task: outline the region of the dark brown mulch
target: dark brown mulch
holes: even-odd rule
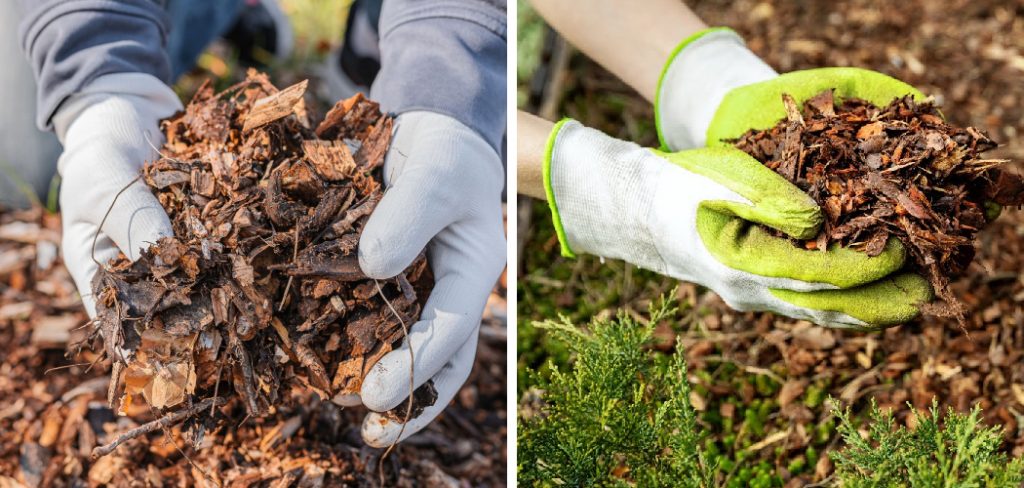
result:
[[[129,406],[127,416],[118,417],[105,403],[110,364],[98,361],[98,354],[87,350],[74,360],[64,359],[67,343],[82,339],[86,318],[72,282],[56,251],[60,238],[60,217],[37,211],[0,213],[0,486],[9,481],[30,486],[136,486],[140,481],[148,486],[215,486],[204,478],[208,476],[226,486],[373,486],[377,483],[376,461],[382,450],[366,447],[358,434],[365,408],[339,408],[300,387],[284,393],[292,400],[260,418],[246,418],[245,408],[237,404],[223,412],[235,420],[230,424],[217,423],[204,431],[196,446],[180,425],[126,442],[119,449],[95,462],[89,457],[92,449],[147,421],[158,417],[141,401]],[[400,445],[385,464],[390,482],[398,486],[506,486],[506,402],[504,321],[501,315],[505,290],[501,284],[485,317],[476,363],[469,380],[438,420]],[[197,417],[205,424],[208,414]]]
[[[995,142],[974,127],[960,128],[947,124],[933,102],[917,102],[910,96],[896,99],[883,108],[857,98],[836,101],[832,90],[827,90],[805,101],[801,110],[789,95],[782,95],[787,117],[769,129],[748,131],[733,143],[804,191],[823,209],[823,227],[816,237],[797,244],[810,249],[825,249],[835,245],[858,249],[870,256],[880,255],[892,238],[900,241],[910,254],[910,270],[920,272],[929,280],[937,296],[946,302],[940,307],[933,304],[925,309],[935,314],[964,318],[959,299],[949,290],[949,283],[962,275],[973,258],[976,234],[1000,211],[990,205],[1017,206],[1024,204],[1024,180],[998,168],[1009,161],[983,158],[981,154],[996,147]]]

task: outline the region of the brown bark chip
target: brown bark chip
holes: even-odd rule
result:
[[[894,100],[883,108],[857,98],[836,102],[830,89],[805,102],[801,111],[791,97],[783,95],[787,117],[770,129],[749,131],[734,142],[737,146],[808,193],[822,208],[825,219],[821,234],[814,239],[794,244],[810,249],[822,249],[834,242],[878,256],[889,238],[899,239],[909,252],[908,267],[926,277],[945,304],[926,306],[926,312],[950,314],[963,321],[963,309],[958,298],[950,291],[950,282],[963,275],[975,254],[975,240],[979,230],[989,222],[994,204],[1006,207],[1024,205],[1024,179],[999,168],[1006,160],[983,158],[980,154],[997,146],[989,137],[973,127],[961,128],[947,124],[931,101],[919,102],[908,96]]]
[[[391,137],[391,118],[381,113],[377,104],[358,96],[338,103],[314,132],[305,121],[305,81],[279,91],[264,76],[251,71],[248,80],[216,95],[208,85],[200,89],[186,109],[161,123],[167,139],[158,159],[145,165],[143,176],[170,217],[175,235],[158,241],[132,264],[123,255],[100,270],[92,288],[98,299],[93,345],[102,343],[107,356],[124,367],[112,400],[123,409],[139,399],[164,412],[180,411],[216,397],[237,402],[249,416],[263,416],[291,398],[291,390],[313,391],[324,397],[357,393],[370,363],[403,340],[394,330],[396,318],[384,301],[389,300],[406,323],[415,323],[433,282],[422,257],[398,278],[380,281],[384,296],[360,293],[377,285],[360,271],[357,255],[359,236],[382,193],[380,169]],[[418,403],[430,399],[417,394]]]

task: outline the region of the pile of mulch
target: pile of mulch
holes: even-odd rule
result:
[[[807,193],[820,207],[825,221],[817,237],[797,244],[804,248],[825,250],[834,244],[861,250],[870,256],[880,255],[892,238],[898,239],[910,253],[909,269],[925,276],[945,305],[925,307],[926,311],[964,319],[959,299],[949,290],[949,283],[962,275],[975,255],[974,242],[977,234],[999,210],[989,206],[1024,206],[1024,179],[999,168],[1009,160],[984,158],[980,155],[998,145],[975,127],[959,128],[947,124],[932,101],[917,102],[910,96],[896,99],[882,108],[855,97],[837,101],[831,88],[805,101],[801,110],[791,96],[782,95],[787,117],[771,128],[748,131],[732,143]]]
[[[140,401],[126,406],[128,416],[117,416],[106,401],[110,364],[88,348],[71,360],[64,358],[68,344],[81,341],[87,333],[85,315],[72,280],[59,259],[60,217],[38,210],[0,213],[0,486],[146,486],[374,486],[378,483],[377,461],[382,451],[364,446],[359,433],[365,408],[341,408],[298,385],[280,394],[289,398],[261,418],[248,417],[245,407],[236,399],[217,412],[224,420],[205,430],[201,439],[186,434],[188,429],[178,424],[126,442],[110,454],[93,461],[92,449],[110,442],[124,432],[162,416]],[[500,284],[486,313],[474,368],[468,381],[443,414],[427,428],[400,444],[385,463],[389,486],[504,486],[506,477],[506,414],[504,284]],[[198,420],[208,420],[208,410]]]
[[[399,345],[408,326],[415,322],[434,282],[423,254],[394,279],[376,281],[362,274],[356,253],[362,229],[383,194],[381,170],[393,128],[393,120],[360,94],[337,103],[315,127],[309,120],[304,101],[306,81],[278,91],[264,75],[251,70],[245,80],[217,94],[208,83],[199,89],[185,109],[160,124],[167,139],[157,160],[145,164],[142,177],[169,215],[175,235],[159,240],[133,262],[122,256],[103,267],[92,282],[97,301],[97,319],[85,346],[91,346],[114,364],[107,403],[117,412],[124,412],[137,400],[177,421],[237,400],[249,416],[257,419],[288,402],[290,389],[312,391],[324,399],[359,392],[364,377],[376,361]],[[392,412],[392,418],[414,417],[437,399],[430,380],[413,397],[417,405],[402,404]],[[186,429],[199,440],[212,423],[188,421]],[[109,451],[111,447],[96,450],[97,457]]]

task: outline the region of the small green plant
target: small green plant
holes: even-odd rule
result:
[[[536,487],[565,486],[712,487],[715,467],[709,466],[702,449],[702,438],[694,410],[689,403],[690,388],[686,378],[686,364],[681,351],[669,356],[655,354],[649,349],[655,324],[674,315],[676,311],[671,301],[663,298],[651,307],[648,325],[644,325],[622,312],[613,320],[594,320],[588,332],[579,329],[567,319],[534,324],[548,331],[552,338],[566,344],[574,358],[570,371],[565,371],[552,364],[550,374],[536,383],[541,391],[541,411],[528,418],[519,417],[519,480],[523,485]]]
[[[7,179],[14,187],[17,192],[21,193],[25,200],[31,207],[39,207],[42,205],[39,198],[31,184],[24,179],[13,166],[0,160],[0,179]]]
[[[862,436],[851,420],[849,409],[834,411],[840,422],[838,430],[846,445],[831,455],[836,467],[835,477],[841,487],[1018,487],[1024,482],[1024,462],[1019,458],[1012,459],[998,450],[1003,441],[1000,428],[983,426],[979,418],[981,410],[977,406],[968,414],[960,414],[950,408],[940,422],[939,410],[935,401],[927,414],[912,408],[916,428],[912,430],[901,425],[897,427],[889,410],[880,410],[872,400],[866,436]]]

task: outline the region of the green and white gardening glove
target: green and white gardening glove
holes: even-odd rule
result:
[[[732,30],[725,28],[711,28],[696,33],[685,40],[676,48],[663,69],[656,93],[655,104],[656,125],[662,149],[679,150],[708,146],[728,146],[727,140],[737,138],[750,129],[767,129],[786,116],[781,94],[790,94],[799,104],[827,89],[834,89],[837,99],[856,97],[880,106],[888,105],[893,99],[910,94],[921,101],[926,97],[910,85],[881,73],[863,69],[839,67],[804,70],[779,75],[746,47],[742,39]]]
[[[760,223],[800,239],[815,237],[823,220],[820,209],[805,193],[742,151],[731,148],[704,148],[667,154],[613,138],[568,119],[556,124],[548,141],[544,165],[545,188],[564,256],[580,252],[628,261],[640,267],[708,287],[720,295],[727,304],[740,311],[763,310],[839,328],[876,328],[902,323],[918,315],[918,305],[931,300],[931,289],[924,279],[912,274],[898,274],[907,256],[904,247],[893,239],[879,256],[869,257],[864,253],[838,247],[825,252],[800,249],[784,238],[771,235]]]

